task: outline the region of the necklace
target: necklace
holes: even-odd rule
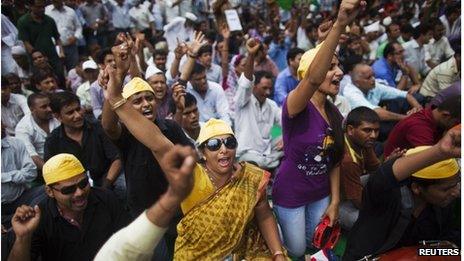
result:
[[[212,175],[207,167],[206,166],[204,167],[206,174],[207,172],[207,175],[209,178],[215,189],[216,191],[218,188],[215,181],[212,176]]]

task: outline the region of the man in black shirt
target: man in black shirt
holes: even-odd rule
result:
[[[107,188],[111,187],[118,177],[121,169],[121,163],[118,150],[110,141],[104,132],[99,122],[91,121],[84,118],[84,113],[80,105],[79,99],[76,95],[69,92],[60,92],[51,96],[51,101],[50,106],[56,118],[61,122],[61,126],[55,129],[50,135],[45,142],[44,155],[45,160],[60,153],[70,153],[77,157],[87,170],[89,171],[95,185]]]
[[[377,172],[371,175],[363,192],[362,207],[360,214],[349,235],[345,254],[342,260],[357,260],[369,255],[375,256],[395,248],[410,245],[417,245],[420,240],[448,240],[460,246],[460,232],[452,227],[451,223],[452,213],[449,204],[460,195],[460,170],[455,158],[461,156],[460,141],[460,124],[459,127],[451,129],[442,139],[439,143],[431,147],[419,147],[408,151],[407,156],[395,160],[391,160],[382,165]]]
[[[40,256],[42,260],[92,260],[100,248],[112,234],[128,223],[129,219],[127,213],[119,204],[118,200],[112,192],[104,189],[90,187],[88,177],[82,165],[74,155],[62,153],[53,157],[46,162],[43,167],[43,175],[46,185],[45,189],[48,196],[47,200],[38,206],[31,207],[23,205],[17,209],[12,221],[12,225],[16,238],[8,260],[37,260]]]

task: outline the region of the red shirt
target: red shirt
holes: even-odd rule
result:
[[[442,137],[443,131],[439,129],[437,124],[432,117],[432,108],[426,108],[400,121],[393,129],[390,133],[388,139],[385,144],[384,151],[384,156],[388,157],[395,148],[406,149],[417,147],[417,146],[432,145],[436,144],[440,139]]]

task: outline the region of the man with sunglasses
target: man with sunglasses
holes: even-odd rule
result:
[[[44,260],[92,260],[100,248],[112,234],[127,224],[129,220],[127,213],[119,204],[118,200],[112,192],[103,189],[90,187],[87,173],[82,165],[74,155],[62,153],[51,158],[43,165],[43,177],[46,184],[45,189],[48,199],[33,207],[23,205],[17,209],[12,221],[13,230],[16,238],[8,260],[35,260],[40,257]]]

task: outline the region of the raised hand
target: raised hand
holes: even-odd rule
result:
[[[459,124],[448,131],[438,143],[436,144],[443,155],[445,155],[449,158],[460,158],[461,156],[461,125]]]
[[[229,39],[230,37],[230,31],[227,25],[227,24],[224,23],[220,28],[220,32],[224,39]]]
[[[195,151],[191,147],[185,146],[175,145],[166,153],[161,161],[160,165],[164,172],[169,183],[168,193],[175,197],[180,201],[186,198],[189,194],[193,186],[193,182],[194,182],[192,173],[196,163],[197,157]]]
[[[400,150],[400,148],[395,148],[390,154],[389,156],[385,158],[385,161],[390,161],[388,160],[395,159],[401,157],[405,154],[407,150],[406,149]]]
[[[13,230],[17,238],[22,237],[31,236],[33,232],[37,229],[40,219],[41,210],[37,205],[33,208],[29,206],[23,205],[16,209],[16,211],[11,221]]]
[[[207,42],[204,35],[201,31],[196,31],[194,40],[188,43],[187,46],[189,53],[190,51],[193,56],[196,56],[200,48],[207,43]]]
[[[102,86],[105,99],[110,100],[114,98],[119,98],[121,95],[123,87],[123,78],[119,77],[117,74],[116,69],[110,66],[107,66],[104,71],[102,75],[102,78],[107,79],[107,84],[103,86],[102,84]]]
[[[176,108],[177,110],[182,112],[185,108],[185,96],[186,92],[185,91],[185,87],[177,82],[173,85],[172,89],[172,93],[173,91],[172,97],[176,106]]]
[[[341,26],[345,26],[351,23],[355,18],[361,9],[360,7],[364,8],[366,6],[366,2],[361,0],[342,0],[339,10],[337,18],[337,24],[338,22]]]
[[[252,38],[251,38],[247,40],[246,45],[247,50],[250,55],[256,55],[260,47],[260,43],[258,39]]]
[[[177,45],[174,51],[176,59],[179,60],[187,53],[188,49],[188,48],[185,42],[180,42],[178,38],[177,39]]]
[[[114,56],[116,65],[116,71],[118,75],[119,76],[123,78],[124,78],[128,71],[130,67],[130,59],[129,55],[131,55],[131,51],[133,46],[133,42],[131,38],[130,40],[123,34],[119,34],[118,37],[122,42],[121,44],[114,46],[113,46],[111,50]]]

